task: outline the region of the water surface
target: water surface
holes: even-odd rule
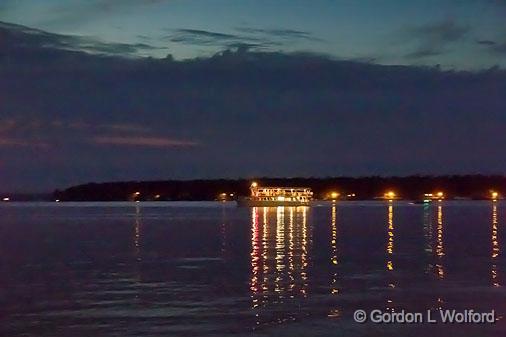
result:
[[[505,336],[506,328],[502,316],[506,314],[504,241],[505,237],[506,204],[499,202],[444,202],[427,205],[415,205],[404,202],[321,203],[315,207],[237,208],[234,203],[97,203],[1,204],[0,212],[0,335],[5,336],[380,336]],[[499,320],[496,324],[466,325],[452,324],[391,325],[353,322],[353,312],[358,309],[404,310],[419,311],[436,308],[495,310]]]

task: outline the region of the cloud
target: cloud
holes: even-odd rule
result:
[[[238,39],[241,37],[235,35],[227,34],[220,33],[202,30],[190,29],[179,29],[175,32],[185,35],[186,34],[190,36],[196,36],[213,40],[233,40]]]
[[[239,27],[235,29],[238,34],[217,32],[195,29],[180,29],[172,30],[170,35],[166,38],[172,42],[194,45],[207,46],[215,46],[223,48],[245,48],[255,50],[265,50],[280,46],[292,44],[298,41],[323,41],[315,37],[310,32],[288,29],[264,29],[244,27]]]
[[[47,143],[52,147],[38,158],[29,146],[2,146],[2,187],[52,188],[90,181],[258,176],[294,176],[489,172],[506,171],[501,145],[505,143],[506,71],[496,68],[484,72],[442,71],[436,68],[411,66],[389,66],[330,58],[323,55],[244,50],[220,52],[211,57],[178,61],[161,59],[96,55],[43,44],[31,34],[21,34],[13,27],[9,33],[9,45],[22,47],[0,48],[0,62],[9,66],[0,67],[0,117],[1,139]]]
[[[498,55],[506,54],[506,42],[500,43],[502,42],[498,42],[491,40],[478,40],[477,43],[478,44],[485,47],[490,53]]]
[[[311,33],[304,31],[289,29],[265,29],[246,27],[239,27],[235,29],[241,32],[258,35],[261,35],[289,40],[302,40],[319,41],[323,41],[316,37]]]
[[[405,55],[407,57],[405,58],[414,59],[418,59],[427,57],[436,56],[443,54],[444,52],[442,49],[433,47],[434,46],[427,46],[425,47],[420,47],[416,50]]]
[[[102,129],[107,129],[115,131],[119,131],[132,132],[142,133],[149,132],[151,129],[147,127],[139,125],[125,124],[111,124],[107,125],[99,125],[98,127]]]
[[[172,148],[191,147],[196,146],[199,144],[192,141],[172,139],[168,138],[160,137],[134,137],[112,136],[98,136],[93,138],[93,142],[97,144],[106,145],[133,146],[149,147],[166,148]]]
[[[446,20],[444,21],[431,23],[424,25],[412,27],[408,27],[403,34],[406,42],[412,42],[416,45],[415,50],[405,55],[408,58],[415,59],[438,55],[448,52],[448,47],[454,43],[463,39],[470,31],[470,27],[468,26],[458,24],[452,20]]]
[[[82,51],[90,53],[108,55],[137,56],[140,52],[151,50],[164,48],[157,47],[143,43],[130,44],[122,43],[104,42],[90,37],[67,35],[48,33],[44,31],[30,28],[24,26],[5,23],[0,22],[0,36],[3,38],[0,44],[4,44],[6,48],[12,49],[19,48],[40,48],[59,49],[75,51]]]
[[[6,132],[10,132],[18,130],[29,130],[44,129],[48,130],[65,129],[72,130],[73,133],[77,130],[100,131],[106,130],[143,133],[151,131],[150,128],[139,124],[118,123],[108,124],[96,124],[75,120],[61,121],[63,120],[55,120],[49,121],[33,119],[29,120],[25,119],[8,118],[10,119],[0,119],[0,134],[5,134]]]
[[[114,144],[134,145],[137,141],[138,145],[153,146],[177,146],[190,145],[190,143],[183,141],[179,142],[157,137],[150,136],[152,130],[148,127],[136,124],[119,123],[101,124],[72,120],[49,120],[49,118],[27,119],[14,118],[0,120],[0,146],[6,147],[54,148],[62,145],[62,143],[73,144],[77,144],[88,143],[90,137],[99,142]],[[115,137],[104,137],[103,132],[115,132]]]
[[[223,48],[228,48],[241,46],[251,48],[263,48],[271,46],[275,44],[274,42],[264,38],[264,39],[256,37],[216,32],[204,30],[192,29],[175,29],[167,38],[169,41],[183,44],[205,46],[215,46]]]
[[[497,43],[495,41],[489,40],[479,40],[478,39],[477,44],[481,45],[490,46],[495,46]]]
[[[41,148],[46,149],[50,147],[49,143],[32,141],[4,138],[0,138],[0,147],[24,147],[37,148]]]

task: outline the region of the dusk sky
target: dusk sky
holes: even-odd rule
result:
[[[254,177],[259,176],[337,176],[478,173],[506,173],[506,24],[506,2],[495,0],[427,1],[235,0],[1,0],[0,5],[0,191],[44,191],[92,181]]]

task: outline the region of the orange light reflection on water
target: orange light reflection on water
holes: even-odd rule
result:
[[[262,208],[253,208],[251,214],[251,275],[250,286],[252,305],[252,309],[255,310],[256,325],[260,325],[294,319],[296,315],[301,315],[300,311],[294,307],[294,312],[278,317],[272,317],[272,308],[296,301],[307,296],[309,281],[308,275],[310,235],[307,220],[307,207],[266,207]],[[263,224],[259,225],[259,219],[263,219]],[[269,223],[269,219],[275,219],[275,222]]]

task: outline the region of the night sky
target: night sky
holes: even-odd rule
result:
[[[495,0],[428,1],[234,0],[29,0],[1,0],[0,5],[0,191],[44,191],[92,181],[101,181],[273,176],[404,175],[413,174],[506,173],[506,2]]]

